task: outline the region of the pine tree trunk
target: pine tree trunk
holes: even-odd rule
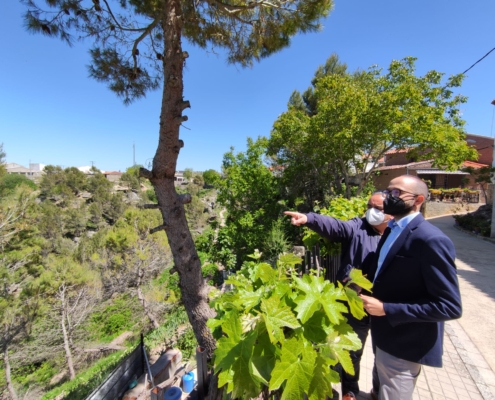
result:
[[[6,341],[5,340],[3,347],[3,357],[5,373],[6,384],[12,400],[18,400],[18,398],[11,379],[11,370],[8,352],[8,345]]]
[[[200,261],[186,220],[184,205],[187,200],[187,196],[179,196],[175,190],[174,179],[178,155],[183,143],[179,138],[179,131],[181,123],[187,118],[182,118],[182,111],[189,106],[189,102],[183,101],[183,69],[187,53],[183,52],[181,45],[182,22],[180,0],[164,0],[164,13],[163,24],[165,51],[163,58],[164,74],[164,82],[160,121],[160,130],[158,147],[154,158],[152,171],[141,170],[141,175],[147,177],[153,185],[164,222],[163,227],[167,235],[173,256],[175,267],[179,275],[179,286],[181,290],[182,300],[197,340],[211,358],[215,345],[215,341],[206,325],[206,321],[215,314],[208,304],[207,288],[202,277]]]

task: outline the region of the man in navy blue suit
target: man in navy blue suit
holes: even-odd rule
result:
[[[411,400],[417,378],[423,365],[442,367],[444,321],[455,319],[461,317],[462,309],[455,262],[455,250],[452,242],[445,234],[425,220],[419,211],[428,194],[428,188],[422,180],[414,176],[404,175],[390,181],[384,202],[384,212],[394,216],[378,245],[376,260],[370,266],[367,277],[374,282],[372,297],[361,295],[365,309],[371,316],[371,332],[373,343],[376,349],[375,360],[380,382],[380,400]]]

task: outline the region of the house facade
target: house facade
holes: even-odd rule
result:
[[[30,163],[29,169],[19,164],[10,162],[5,164],[5,167],[8,174],[16,174],[23,175],[29,179],[34,180],[42,176],[45,165],[37,163]]]
[[[428,182],[430,189],[440,189],[463,188],[474,190],[480,190],[480,201],[485,202],[484,192],[478,183],[475,182],[475,177],[464,171],[463,168],[469,167],[474,169],[478,169],[492,165],[493,159],[493,153],[494,139],[489,137],[470,134],[466,134],[466,142],[477,150],[479,155],[478,160],[468,160],[464,161],[461,168],[456,171],[447,171],[432,166],[433,160],[414,162],[409,153],[409,149],[399,150],[392,150],[384,155],[384,164],[376,169],[373,178],[373,183],[377,189],[382,189],[386,188],[390,180],[401,175],[415,175]]]

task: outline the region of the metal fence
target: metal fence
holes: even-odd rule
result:
[[[322,256],[320,253],[320,248],[318,244],[310,250],[306,250],[304,256],[302,257],[301,272],[303,274],[309,273],[309,270],[320,270],[323,277],[333,283],[336,283],[337,272],[340,266],[340,254],[334,255],[326,255]]]
[[[143,344],[143,338],[141,338],[141,342],[121,363],[107,378],[104,382],[87,397],[86,400],[110,400],[121,399],[124,394],[129,388],[129,382],[135,377],[139,377],[144,373],[145,367],[145,358]]]

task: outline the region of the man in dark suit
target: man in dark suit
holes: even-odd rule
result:
[[[376,259],[369,268],[368,276],[374,283],[372,296],[361,295],[365,309],[371,316],[371,332],[373,343],[376,349],[375,360],[380,382],[380,400],[411,400],[417,378],[423,365],[442,367],[444,321],[459,318],[462,313],[462,309],[455,262],[455,250],[452,242],[445,234],[425,220],[419,211],[428,194],[428,188],[422,180],[414,176],[404,175],[390,181],[384,202],[384,212],[394,216],[394,221],[390,223],[378,246]]]

